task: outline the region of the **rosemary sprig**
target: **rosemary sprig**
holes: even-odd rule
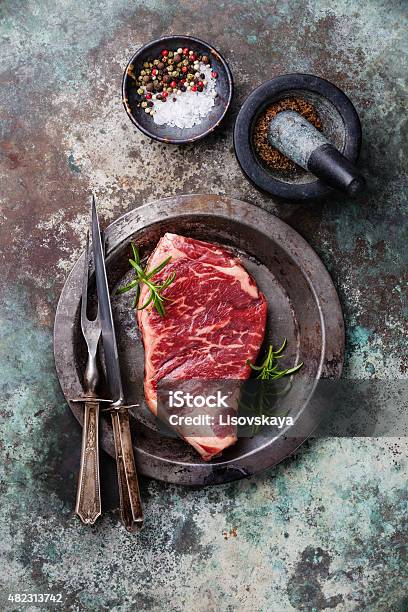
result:
[[[165,316],[165,311],[164,300],[169,299],[162,295],[163,291],[170,286],[176,277],[176,273],[170,274],[162,284],[156,284],[152,278],[161,271],[171,260],[171,256],[168,257],[152,270],[148,271],[147,268],[142,267],[138,250],[135,244],[131,241],[131,245],[134,258],[128,260],[135,272],[135,277],[133,281],[117,290],[115,294],[122,294],[136,288],[136,293],[134,301],[134,307],[140,310],[147,308],[151,303],[161,316]],[[149,289],[149,295],[146,301],[142,306],[138,307],[141,290],[141,284],[145,284]]]
[[[286,338],[279,349],[274,352],[273,345],[269,346],[267,354],[264,360],[258,365],[253,364],[248,360],[246,362],[254,372],[257,372],[255,379],[265,381],[255,389],[255,394],[247,393],[241,400],[241,406],[257,416],[261,416],[264,414],[270,416],[286,416],[286,413],[277,410],[274,405],[273,398],[280,395],[286,395],[291,386],[290,382],[285,386],[283,390],[278,391],[268,384],[270,381],[274,381],[297,372],[303,367],[303,362],[291,368],[285,369],[279,369],[279,359],[284,357],[283,352],[287,344]],[[252,425],[252,436],[256,435],[260,428],[258,425]]]
[[[295,373],[301,369],[303,365],[303,362],[292,368],[280,370],[278,360],[284,357],[283,352],[287,344],[286,337],[278,351],[273,351],[273,347],[272,343],[269,347],[267,355],[264,361],[259,365],[252,364],[248,359],[246,363],[253,370],[258,372],[257,379],[264,380],[276,380],[285,376]]]

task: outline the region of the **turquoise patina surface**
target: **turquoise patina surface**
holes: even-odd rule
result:
[[[113,465],[105,458],[107,512],[94,528],[84,528],[73,515],[80,432],[60,392],[53,365],[52,330],[54,312],[63,281],[84,246],[88,193],[95,191],[105,224],[133,207],[164,195],[194,192],[225,194],[245,199],[274,213],[296,228],[319,253],[333,277],[343,305],[347,329],[346,377],[407,378],[407,119],[406,112],[407,20],[403,2],[296,1],[282,2],[249,1],[194,3],[152,0],[142,2],[50,0],[4,1],[1,5],[1,227],[1,414],[1,608],[19,610],[24,606],[7,601],[8,593],[61,593],[65,610],[260,610],[278,612],[294,610],[406,610],[406,551],[407,532],[406,439],[330,439],[307,442],[292,458],[267,473],[245,481],[209,489],[193,490],[143,480],[146,517],[145,531],[136,536],[128,535],[118,523],[112,491]],[[252,88],[273,75],[293,71],[311,72],[330,79],[350,95],[362,119],[364,140],[361,162],[370,185],[366,195],[352,202],[340,195],[316,204],[276,203],[255,191],[242,175],[234,158],[231,127],[240,104]],[[151,142],[133,128],[122,108],[120,89],[122,69],[136,47],[165,33],[189,33],[213,42],[229,60],[237,84],[233,107],[222,130],[196,145],[177,148]],[[25,609],[40,610],[46,606],[33,604]]]

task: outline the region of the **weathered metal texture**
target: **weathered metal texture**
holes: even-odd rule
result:
[[[238,255],[269,302],[265,345],[280,344],[285,338],[289,340],[286,355],[288,364],[304,362],[302,381],[297,389],[296,384],[279,409],[284,413],[288,410],[296,422],[289,436],[271,431],[253,438],[241,438],[236,444],[210,463],[203,462],[194,449],[180,439],[171,439],[158,433],[156,423],[145,403],[143,392],[143,372],[144,362],[142,338],[136,324],[132,296],[113,297],[112,301],[126,401],[140,407],[133,409],[135,450],[139,472],[157,479],[179,484],[204,485],[223,483],[255,474],[280,462],[296,449],[316,427],[317,415],[311,401],[318,380],[322,377],[339,378],[343,367],[344,349],[344,326],[339,300],[330,278],[320,260],[300,235],[276,217],[251,205],[232,198],[197,194],[163,199],[132,210],[109,226],[105,232],[107,267],[113,296],[117,287],[129,283],[128,259],[131,255],[130,240],[137,242],[142,257],[149,256],[162,235],[167,231],[225,245]],[[83,365],[86,361],[86,352],[78,320],[83,269],[83,256],[70,273],[59,300],[54,326],[54,353],[57,372],[64,395],[68,400],[81,394]],[[102,421],[102,445],[110,454],[114,455],[112,429],[108,419]],[[82,407],[71,401],[71,407],[78,420],[83,421]]]
[[[306,443],[296,455],[267,474],[220,487],[194,490],[148,481],[141,482],[147,520],[144,531],[136,537],[125,532],[112,512],[88,530],[73,516],[81,432],[59,390],[52,358],[52,327],[56,303],[67,274],[83,250],[88,217],[86,198],[94,189],[105,225],[139,202],[195,191],[235,196],[272,211],[298,230],[321,256],[336,282],[346,320],[347,350],[345,377],[407,377],[407,235],[406,42],[407,21],[401,2],[326,1],[179,3],[148,0],[143,3],[57,0],[17,3],[6,0],[1,5],[1,215],[0,236],[1,258],[1,491],[0,547],[3,555],[2,607],[19,608],[3,601],[8,592],[62,592],[65,609],[162,610],[292,610],[353,609],[396,610],[406,609],[404,545],[406,541],[406,440],[329,440]],[[340,195],[316,204],[277,203],[256,191],[243,177],[232,150],[232,122],[241,102],[256,85],[275,75],[292,71],[315,73],[339,85],[355,103],[364,129],[361,161],[371,189],[353,202]],[[138,46],[165,33],[193,33],[210,42],[224,54],[234,74],[236,93],[230,113],[220,130],[196,144],[178,148],[149,141],[132,126],[123,109],[120,90],[123,66]],[[106,505],[116,507],[112,464],[103,459],[102,493]]]

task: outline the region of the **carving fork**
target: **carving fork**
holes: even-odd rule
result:
[[[79,476],[75,511],[83,523],[92,525],[101,514],[101,504],[99,462],[99,400],[96,395],[96,389],[99,382],[99,376],[96,359],[98,344],[101,333],[101,328],[99,320],[99,305],[96,320],[89,320],[87,315],[88,295],[89,262],[90,258],[89,231],[87,236],[83,279],[81,307],[81,327],[88,351],[88,355],[84,378],[84,386],[85,396],[82,400],[84,404],[84,416],[82,442],[81,461]]]

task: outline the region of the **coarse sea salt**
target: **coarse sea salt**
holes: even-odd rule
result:
[[[170,94],[165,103],[158,100],[154,100],[154,111],[152,115],[154,122],[158,125],[167,125],[180,128],[190,128],[199,123],[208,114],[215,103],[216,91],[216,80],[211,75],[211,69],[202,63],[200,66],[200,73],[204,74],[207,84],[202,92],[185,91],[179,94]]]

